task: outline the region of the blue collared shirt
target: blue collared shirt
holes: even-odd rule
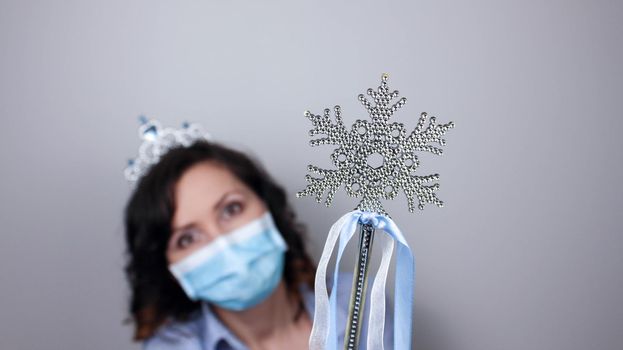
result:
[[[247,346],[221,322],[219,318],[212,312],[208,304],[204,302],[190,320],[185,322],[175,321],[162,326],[154,335],[143,342],[143,350],[250,350]],[[338,344],[342,344],[344,336],[348,310],[348,304],[352,280],[352,273],[341,273],[338,282],[338,297],[337,302],[338,308],[336,320],[338,327]],[[386,317],[384,339],[385,349],[393,349],[393,331],[392,304],[386,303]],[[313,321],[315,300],[313,291],[308,287],[303,285],[299,288],[302,294],[305,308]],[[366,349],[367,322],[369,314],[367,306],[364,311],[364,320],[360,337],[360,349]],[[367,289],[368,297],[371,288]]]

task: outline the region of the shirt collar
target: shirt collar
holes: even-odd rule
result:
[[[222,341],[226,342],[230,347],[236,350],[246,350],[248,349],[237,336],[232,333],[218,318],[211,309],[207,302],[202,302],[201,305],[202,314],[205,321],[203,331],[204,344],[206,345],[206,350],[218,350],[217,345]],[[315,299],[314,292],[305,284],[301,284],[299,290],[302,296],[305,309],[313,323],[315,306]],[[339,307],[337,312],[344,312]]]
[[[217,350],[217,346],[219,342],[224,341],[234,349],[239,350],[247,349],[244,345],[218,318],[211,309],[207,302],[201,302],[201,308],[205,322],[203,332],[203,342],[206,346],[205,350]]]

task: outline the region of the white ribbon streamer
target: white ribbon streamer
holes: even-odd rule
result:
[[[327,291],[326,278],[327,268],[336,242],[339,236],[343,226],[353,213],[347,213],[335,222],[332,226],[329,232],[317,269],[315,280],[315,300],[314,321],[309,342],[309,346],[310,350],[324,350],[329,332],[329,303]],[[333,290],[337,289],[337,285],[333,284]]]

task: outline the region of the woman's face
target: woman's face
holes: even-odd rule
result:
[[[172,233],[168,243],[166,254],[169,264],[175,263],[219,237],[258,218],[267,210],[265,204],[255,193],[224,166],[212,161],[206,161],[194,165],[185,172],[176,184],[174,192],[176,207],[172,222]]]

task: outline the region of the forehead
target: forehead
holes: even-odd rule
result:
[[[175,185],[174,195],[176,207],[174,218],[174,222],[181,221],[200,213],[205,215],[206,211],[214,206],[225,193],[235,190],[243,192],[249,192],[248,187],[237,178],[229,169],[222,165],[213,161],[206,161],[197,164],[186,170]]]

